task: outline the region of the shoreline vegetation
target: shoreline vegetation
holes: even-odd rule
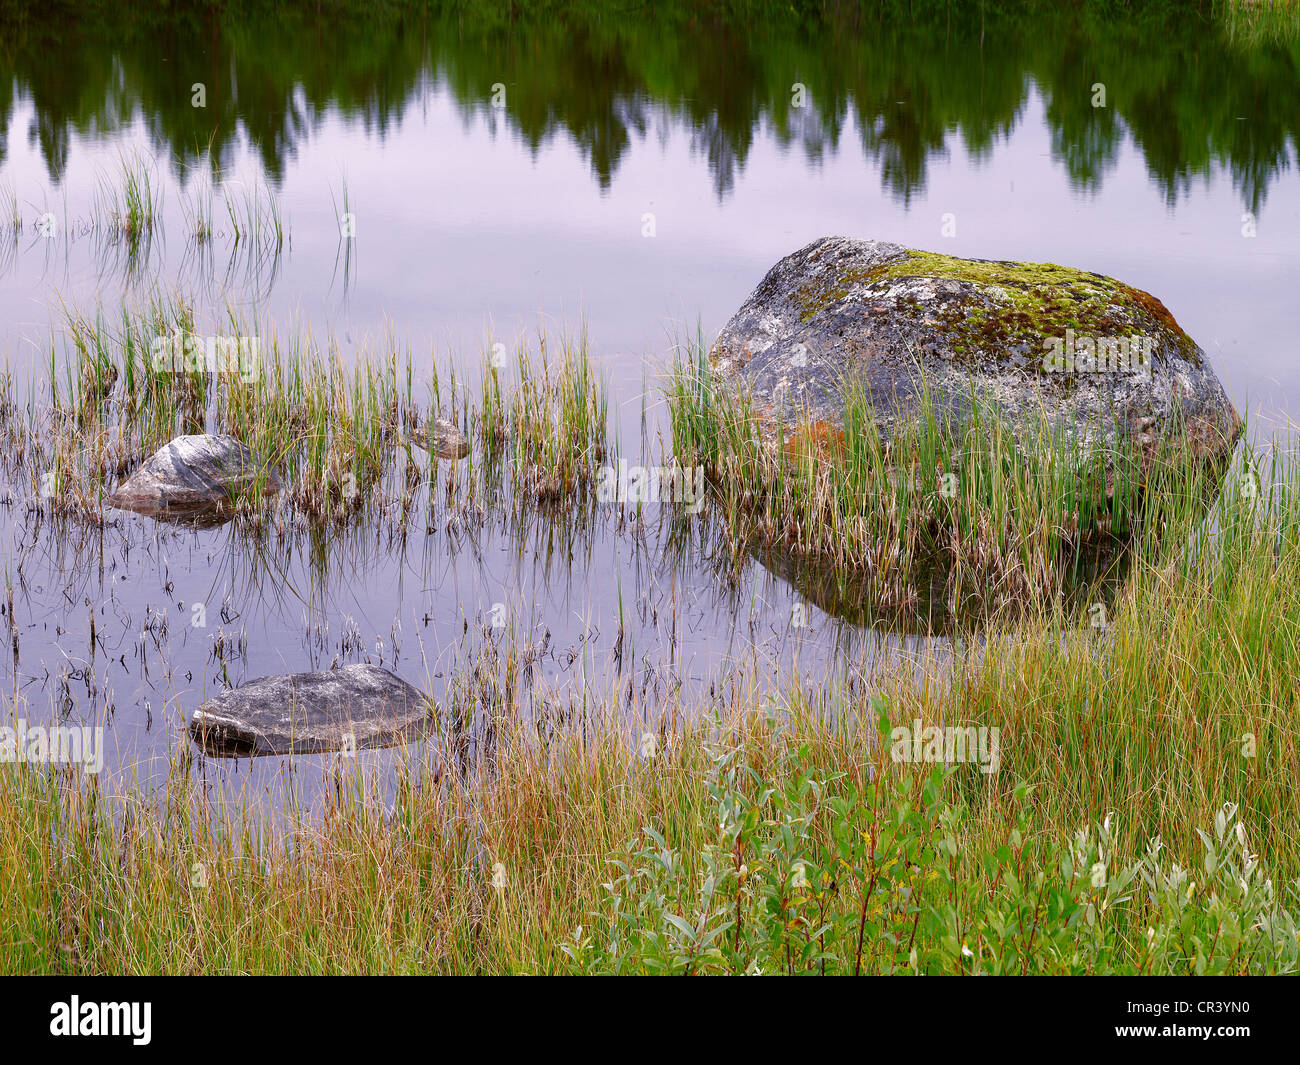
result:
[[[703,344],[687,345],[662,384],[671,419],[662,461],[705,467],[711,490],[701,514],[738,561],[755,548],[812,552],[844,582],[868,581],[888,613],[926,558],[944,560],[943,595],[981,608],[945,671],[882,668],[855,684],[795,673],[777,693],[750,683],[719,708],[669,697],[660,728],[628,730],[613,679],[607,703],[570,724],[527,720],[514,700],[520,650],[508,640],[457,666],[464,680],[440,712],[449,745],[468,750],[456,727],[491,735],[457,771],[399,770],[395,791],[346,760],[332,768],[320,810],[303,797],[277,812],[213,797],[181,732],[165,786],[111,789],[76,769],[0,763],[0,894],[8,972],[589,972],[1196,973],[1293,972],[1300,968],[1297,714],[1300,706],[1300,474],[1292,437],[1244,444],[1225,476],[1168,465],[1126,472],[1125,455],[1062,457],[1054,447],[1019,448],[993,423],[968,440],[949,440],[937,421],[887,448],[849,410],[852,439],[833,446],[803,425],[789,448],[762,450],[701,376]],[[254,539],[378,520],[421,522],[420,504],[466,517],[549,509],[563,522],[595,513],[597,470],[621,454],[607,434],[607,398],[583,336],[518,352],[509,376],[489,357],[477,389],[447,378],[419,382],[391,342],[351,369],[321,343],[232,319],[223,330],[265,339],[261,373],[151,373],[144,364],[153,336],[202,331],[181,302],[171,299],[113,321],[66,312],[64,359],[51,341],[47,405],[0,396],[7,476],[47,518],[104,531],[103,495],[135,462],[178,431],[230,431],[282,468],[287,491],[235,504],[235,534]],[[998,772],[893,740],[925,728],[998,730]],[[411,428],[436,413],[448,414],[472,441],[462,463],[413,462]],[[1088,529],[1117,549],[1125,563],[1100,602],[1091,575],[1081,596],[1057,595],[1087,554]],[[945,471],[958,477],[951,498],[938,492]]]

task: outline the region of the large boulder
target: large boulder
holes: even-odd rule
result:
[[[418,690],[381,666],[356,664],[332,670],[257,678],[203,703],[190,722],[191,736],[207,753],[220,757],[295,754],[389,746],[422,733],[430,718],[431,706]]]
[[[770,434],[803,419],[841,429],[845,389],[864,390],[886,440],[899,419],[916,418],[927,390],[935,412],[959,427],[975,400],[994,405],[1008,421],[1027,430],[1042,418],[1081,446],[1114,445],[1121,434],[1138,446],[1145,463],[1165,443],[1174,457],[1220,465],[1229,457],[1243,425],[1204,354],[1157,298],[1100,274],[1055,265],[967,259],[907,249],[890,243],[827,236],[778,261],[721,332],[709,354],[715,375],[752,396],[754,414]]]
[[[153,454],[105,500],[107,505],[163,518],[185,518],[229,511],[232,499],[252,491],[272,493],[281,489],[280,477],[239,440],[232,436],[200,434],[176,437]]]

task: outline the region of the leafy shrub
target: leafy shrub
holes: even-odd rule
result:
[[[861,780],[818,773],[806,748],[790,749],[779,781],[742,760],[741,750],[710,746],[710,824],[700,826],[709,842],[699,854],[682,853],[651,825],[613,862],[602,909],[562,947],[566,958],[583,973],[670,973],[827,974],[836,973],[1003,974],[1295,972],[1300,966],[1296,923],[1249,849],[1249,836],[1232,803],[1218,811],[1211,832],[1197,830],[1205,853],[1198,873],[1170,861],[1157,837],[1138,858],[1121,865],[1111,816],[1067,839],[1034,837],[1034,788],[1022,782],[1014,788],[1013,817],[1002,838],[981,846],[963,836],[964,812],[944,785],[959,768],[890,766]]]

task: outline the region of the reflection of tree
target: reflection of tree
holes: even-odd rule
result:
[[[382,138],[431,81],[446,84],[464,113],[508,129],[535,152],[558,136],[570,138],[586,156],[599,186],[607,188],[634,139],[646,138],[657,114],[690,131],[693,153],[707,164],[719,197],[729,193],[763,130],[815,163],[837,147],[850,120],[885,189],[905,203],[925,188],[930,159],[943,156],[953,135],[978,159],[1016,127],[1035,84],[1043,96],[1053,152],[1077,187],[1095,190],[1112,166],[1125,135],[1142,151],[1152,179],[1171,202],[1215,165],[1227,170],[1248,208],[1258,211],[1271,180],[1290,165],[1300,126],[1300,46],[1231,42],[1221,28],[1164,3],[1134,1],[1116,21],[1106,3],[958,5],[921,0],[862,8],[755,1],[735,6],[668,0],[641,9],[599,0],[529,5],[530,15],[494,0],[387,0],[383,5],[337,0],[282,9],[263,0],[177,0],[164,11],[81,4],[80,0],[0,0],[0,61],[14,76],[0,81],[0,134],[7,134],[19,96],[30,99],[38,115],[31,132],[55,181],[62,176],[71,135],[113,129],[142,116],[154,145],[182,174],[209,151],[216,165],[228,165],[242,136],[252,142],[272,182],[327,112],[337,112]],[[208,107],[191,107],[191,85],[205,84]],[[504,111],[491,108],[492,85],[507,86]],[[807,106],[792,107],[794,83],[807,86]],[[1092,106],[1092,84],[1106,85],[1106,107]]]

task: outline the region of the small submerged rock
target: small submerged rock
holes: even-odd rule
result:
[[[202,434],[176,437],[146,459],[140,467],[106,499],[107,505],[161,518],[199,518],[229,512],[232,499],[243,493],[259,489],[268,494],[281,490],[281,482],[274,469],[267,466],[248,448],[234,436]]]
[[[425,731],[432,708],[421,692],[384,668],[359,664],[331,670],[260,677],[203,703],[189,724],[192,738],[207,754],[219,757],[235,757],[311,753],[390,746]]]
[[[435,417],[426,425],[418,426],[410,432],[410,441],[440,457],[455,459],[460,459],[468,455],[470,448],[469,439],[452,421],[443,417]]]

